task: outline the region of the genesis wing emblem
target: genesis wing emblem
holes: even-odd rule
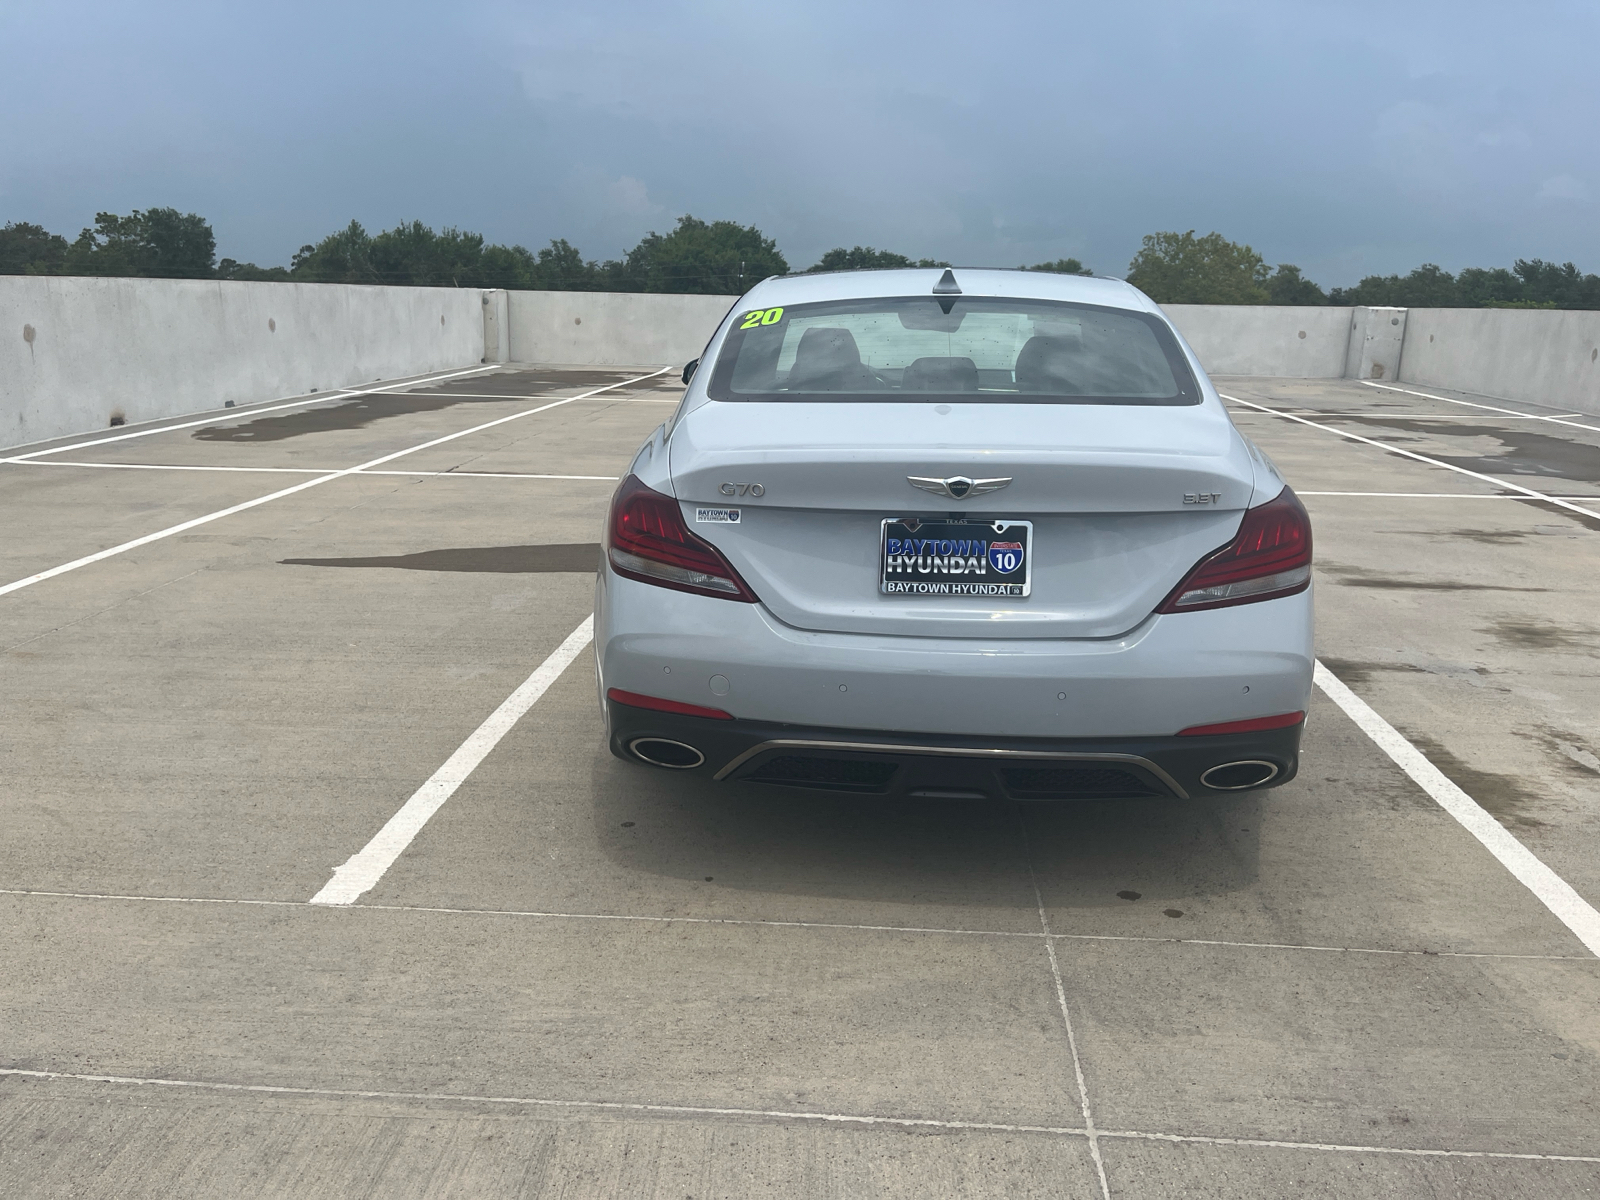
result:
[[[908,482],[915,487],[933,494],[959,500],[1000,490],[1012,483],[1012,477],[984,479],[975,479],[959,476],[945,478],[929,477],[908,477]]]

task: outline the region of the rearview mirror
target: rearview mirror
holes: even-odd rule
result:
[[[687,363],[684,367],[682,373],[682,381],[685,385],[689,384],[698,366],[700,360],[697,358]]]

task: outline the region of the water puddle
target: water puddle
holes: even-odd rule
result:
[[[403,555],[329,558],[295,558],[280,560],[281,564],[349,568],[383,568],[443,572],[484,573],[564,573],[595,574],[600,563],[600,545],[596,543],[525,545],[439,549]]]

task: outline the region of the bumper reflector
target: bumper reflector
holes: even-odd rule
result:
[[[1194,726],[1179,731],[1178,736],[1202,736],[1256,732],[1285,728],[1301,723],[1305,716],[1304,710],[1271,716],[1216,724]]]
[[[607,690],[607,699],[628,706],[676,714],[723,720],[733,720],[733,716],[723,710],[629,692],[615,687]]]

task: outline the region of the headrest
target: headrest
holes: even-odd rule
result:
[[[901,385],[902,391],[959,392],[975,392],[979,390],[979,375],[974,360],[966,357],[919,357],[905,368]]]
[[[796,350],[795,368],[803,368],[808,372],[837,369],[861,363],[860,354],[854,338],[849,329],[833,327],[812,327],[803,332]]]
[[[1045,394],[1083,394],[1076,362],[1082,355],[1078,340],[1061,337],[1033,336],[1024,345],[1016,360],[1015,371],[1017,390],[1022,393]]]

